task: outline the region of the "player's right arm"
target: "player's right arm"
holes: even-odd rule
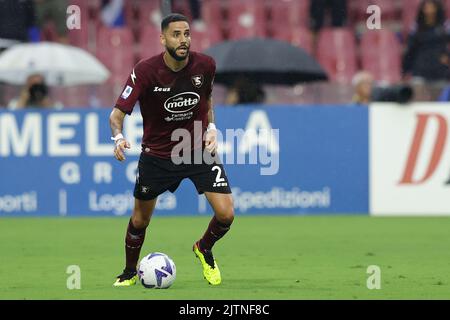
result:
[[[122,161],[126,159],[124,154],[125,148],[130,149],[130,144],[123,136],[122,132],[123,128],[123,124],[126,113],[119,109],[115,107],[112,111],[110,115],[110,125],[112,133],[112,138],[115,142],[114,155],[117,160]]]
[[[125,161],[125,149],[130,149],[130,143],[125,138],[122,133],[124,120],[126,114],[130,115],[132,112],[135,105],[138,100],[141,93],[146,84],[145,73],[145,63],[140,61],[133,69],[128,78],[121,95],[118,99],[110,115],[110,124],[112,135],[111,139],[115,141],[114,155],[117,160],[121,161]]]

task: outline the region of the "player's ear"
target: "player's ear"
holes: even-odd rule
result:
[[[165,36],[162,32],[160,35],[160,43],[164,46],[166,46],[166,41]]]

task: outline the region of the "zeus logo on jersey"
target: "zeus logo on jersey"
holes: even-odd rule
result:
[[[171,88],[169,87],[161,87],[155,86],[154,89],[153,93],[154,92],[170,92],[171,90]]]
[[[127,85],[123,92],[121,96],[123,99],[127,99],[129,97],[133,90],[133,88]]]
[[[181,113],[186,112],[194,108],[200,102],[200,97],[197,93],[193,92],[183,92],[171,97],[166,100],[164,104],[164,108],[168,111],[172,113]]]

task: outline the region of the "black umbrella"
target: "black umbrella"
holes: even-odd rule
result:
[[[253,81],[263,84],[284,84],[291,85],[300,82],[305,82],[323,80],[327,80],[327,74],[317,61],[302,49],[285,42],[271,39],[252,38],[230,41],[226,41],[211,47],[204,52],[215,59],[217,68],[215,82],[231,85],[237,77],[245,77]]]

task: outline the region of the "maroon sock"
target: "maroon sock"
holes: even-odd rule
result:
[[[144,241],[145,237],[146,228],[138,229],[133,226],[131,218],[130,219],[127,230],[125,241],[126,265],[126,271],[136,271],[136,268],[138,261],[142,245]]]
[[[200,246],[201,250],[211,250],[216,241],[217,241],[221,238],[230,230],[230,225],[232,224],[226,224],[219,222],[215,216],[213,216],[206,231],[203,236],[200,240]]]

